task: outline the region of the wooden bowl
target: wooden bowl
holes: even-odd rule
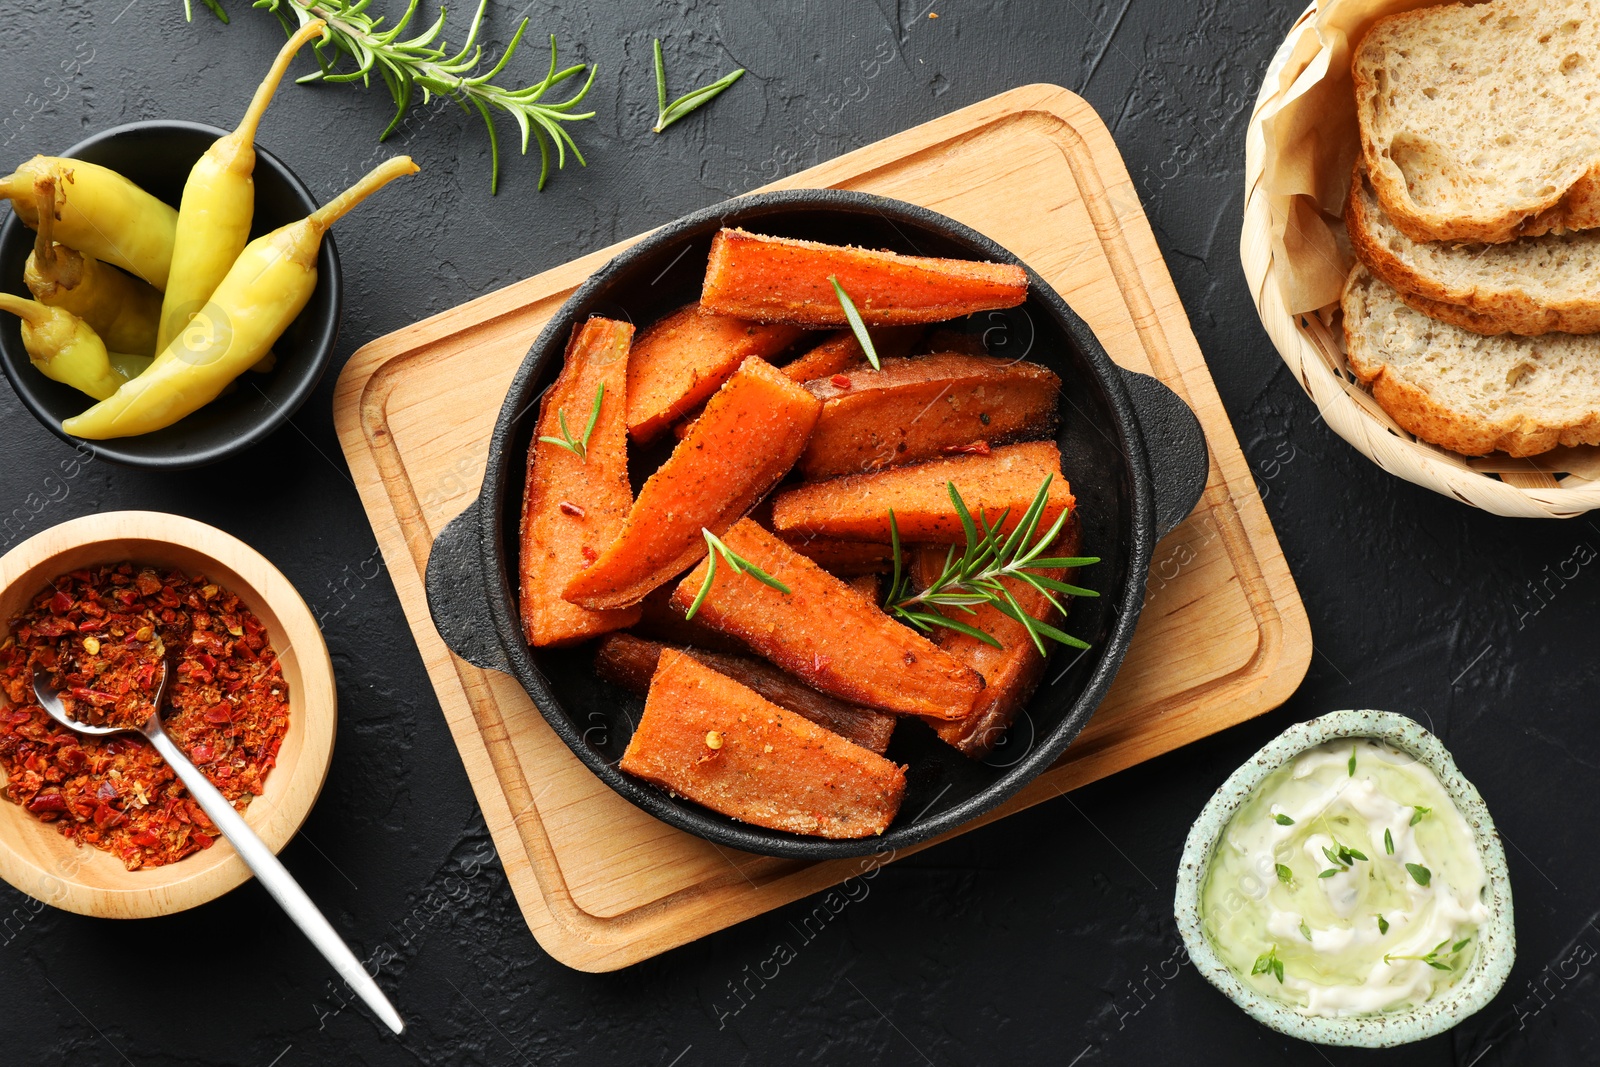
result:
[[[336,727],[336,696],[332,665],[320,631],[307,605],[283,574],[254,549],[220,530],[187,518],[155,512],[123,511],[76,518],[37,534],[0,557],[0,642],[14,616],[57,575],[79,568],[130,561],[202,575],[237,594],[265,626],[289,687],[290,721],[275,767],[267,777],[265,794],[254,798],[244,813],[245,821],[277,853],[299,829],[319,794],[329,768]],[[130,871],[112,853],[74,842],[9,800],[0,798],[0,878],[36,899],[64,910],[107,918],[138,918],[175,913],[215,899],[252,876],[226,838],[173,864]]]

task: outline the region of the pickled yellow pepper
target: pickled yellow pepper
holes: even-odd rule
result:
[[[9,198],[22,222],[36,229],[40,217],[34,191],[36,181],[52,176],[57,179],[55,239],[72,248],[133,273],[159,289],[165,289],[172,258],[178,212],[111,169],[90,163],[59,157],[36,156],[9,175],[0,178],[0,197]]]
[[[33,365],[44,375],[102,401],[112,396],[133,377],[149,366],[149,359],[110,353],[99,336],[81,319],[67,311],[0,291],[0,310],[20,316],[22,340]]]
[[[261,359],[310,299],[317,283],[317,260],[323,236],[336,221],[389,181],[419,170],[409,157],[401,156],[386,161],[306,219],[286,225],[249,243],[199,314],[156,358],[147,371],[121,387],[113,396],[63,423],[63,430],[75,436],[96,440],[137,435],[167,427],[217,397],[230,382]]]
[[[236,129],[212,144],[190,170],[180,203],[171,267],[161,311],[159,332],[152,351],[162,351],[207,301],[247,243],[252,222],[254,205],[253,172],[257,158],[254,143],[257,127],[293,57],[305,42],[322,34],[326,23],[316,19],[301,27],[282,48]]]
[[[61,308],[81,318],[99,335],[109,350],[152,357],[156,349],[157,328],[161,305],[161,293],[142,280],[54,241],[55,177],[51,176],[35,183],[35,202],[39,209],[35,249],[26,262],[23,280],[35,299],[49,306]]]

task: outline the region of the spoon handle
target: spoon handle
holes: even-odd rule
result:
[[[145,735],[270,894],[351,987],[396,1035],[403,1032],[405,1023],[368,972],[284,866],[222,794],[158,726]]]

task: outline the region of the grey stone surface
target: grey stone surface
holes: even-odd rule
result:
[[[540,42],[553,31],[569,56],[600,63],[595,119],[577,129],[590,166],[569,168],[536,193],[537,163],[510,155],[498,198],[488,197],[487,144],[477,120],[447,103],[419,109],[390,143],[420,160],[424,173],[365,206],[338,234],[349,290],[337,368],[363,341],[618,239],[1019,84],[1048,80],[1081,92],[1105,116],[1127,160],[1304,596],[1318,645],[1308,679],[1287,706],[1249,724],[896,864],[808,938],[799,927],[820,901],[803,901],[615,975],[575,974],[545,956],[527,932],[500,870],[336,445],[330,411],[334,372],[289,427],[249,455],[210,470],[162,476],[91,464],[51,501],[39,483],[68,451],[0,388],[7,457],[0,467],[0,549],[63,519],[103,509],[141,506],[188,514],[239,535],[280,565],[322,617],[339,674],[342,727],[327,790],[285,860],[363,955],[374,953],[412,1030],[398,1042],[335,992],[322,961],[253,883],[186,916],[118,924],[44,910],[0,886],[0,1061],[9,1064],[544,1064],[1003,1063],[1580,1064],[1600,1059],[1593,962],[1600,733],[1592,725],[1596,672],[1593,648],[1596,524],[1498,520],[1389,478],[1329,432],[1269,346],[1246,293],[1237,254],[1245,125],[1263,67],[1301,6],[1294,0],[863,3],[546,3],[527,5],[532,41],[512,71],[541,74]],[[1455,1033],[1389,1053],[1324,1052],[1260,1028],[1185,966],[1171,913],[1174,873],[1188,824],[1229,772],[1287,724],[1344,706],[1409,712],[1441,737],[1485,796],[1506,839],[1518,906],[1520,960],[1503,995]],[[0,49],[0,165],[64,146],[95,130],[137,118],[180,117],[231,126],[282,34],[269,14],[226,0],[234,25],[183,20],[180,0],[7,0]],[[380,89],[285,86],[260,134],[322,197],[338,190],[383,153],[375,141],[390,112]],[[721,100],[656,137],[649,43],[664,37],[674,93],[742,64],[751,73]],[[496,3],[486,30],[494,48],[509,39],[520,4]],[[795,957],[772,974],[779,943]],[[469,4],[450,15],[459,38]]]

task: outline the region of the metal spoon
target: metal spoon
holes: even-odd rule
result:
[[[165,732],[160,714],[169,673],[168,665],[163,661],[150,718],[137,730],[120,727],[86,725],[69,717],[46,672],[36,667],[33,678],[34,692],[41,707],[58,723],[78,734],[99,737],[122,733],[140,733],[147,738],[271,895],[352,988],[396,1035],[404,1032],[404,1022],[368,972],[284,866],[254,832],[226,798],[185,755]]]

